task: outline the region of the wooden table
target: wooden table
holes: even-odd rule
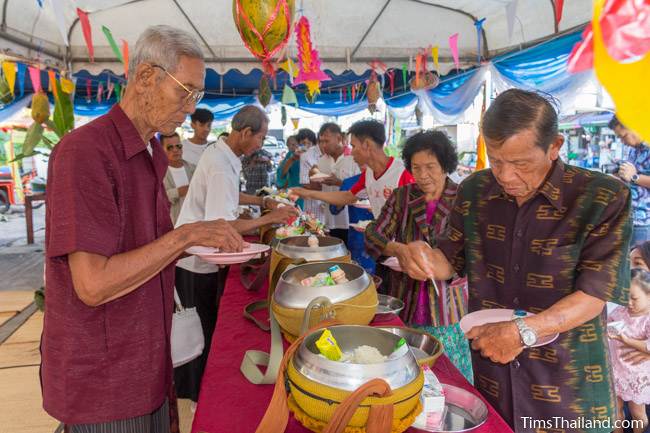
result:
[[[38,193],[37,194],[25,195],[25,216],[26,222],[27,240],[27,244],[33,244],[34,242],[33,214],[33,201],[46,201],[46,193]]]

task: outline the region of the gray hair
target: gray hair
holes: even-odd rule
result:
[[[231,123],[232,129],[236,131],[240,131],[250,126],[252,132],[255,133],[259,132],[263,126],[269,124],[269,119],[264,111],[258,107],[253,105],[246,105],[236,113]]]
[[[129,61],[129,77],[135,77],[136,69],[141,63],[149,63],[158,65],[163,67],[172,74],[176,69],[181,56],[204,59],[203,53],[199,44],[194,37],[187,32],[167,25],[157,25],[148,27],[139,37]]]

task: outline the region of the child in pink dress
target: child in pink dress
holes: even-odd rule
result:
[[[614,385],[620,409],[623,405],[623,401],[627,402],[633,418],[643,423],[643,427],[633,429],[634,433],[642,433],[648,425],[648,420],[645,409],[645,405],[650,403],[650,359],[637,364],[625,360],[625,354],[631,351],[650,353],[650,273],[641,269],[632,269],[632,275],[628,307],[620,306],[611,313],[608,319],[608,332],[610,339],[610,351],[612,359]]]

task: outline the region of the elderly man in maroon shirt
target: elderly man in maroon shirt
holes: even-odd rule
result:
[[[166,433],[170,428],[168,395],[171,389],[172,369],[169,340],[173,307],[174,263],[189,246],[204,245],[235,252],[242,249],[242,238],[223,220],[192,223],[173,230],[163,180],[167,167],[167,157],[153,133],[171,134],[195,108],[203,93],[205,68],[201,49],[193,37],[185,32],[166,26],[156,26],[148,29],[140,36],[129,64],[129,82],[124,98],[105,115],[67,135],[55,149],[50,159],[46,224],[46,270],[47,290],[45,320],[41,346],[42,358],[41,375],[45,411],[65,424],[66,432]]]

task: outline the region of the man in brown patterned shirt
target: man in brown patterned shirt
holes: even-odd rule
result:
[[[605,301],[625,302],[629,285],[629,266],[627,254],[631,232],[629,188],[613,177],[564,164],[557,158],[564,139],[558,132],[557,113],[546,99],[535,93],[513,89],[500,94],[483,117],[482,127],[491,168],[474,173],[460,185],[450,220],[449,236],[434,251],[425,243],[409,243],[409,255],[400,265],[411,277],[423,280],[427,278],[448,279],[456,272],[469,278],[469,311],[493,308],[523,309],[537,314],[522,320],[502,322],[475,327],[466,334],[472,341],[475,382],[482,394],[517,432],[608,432],[613,430],[616,411],[605,331]],[[539,339],[560,332],[555,342],[539,347],[532,347]]]

